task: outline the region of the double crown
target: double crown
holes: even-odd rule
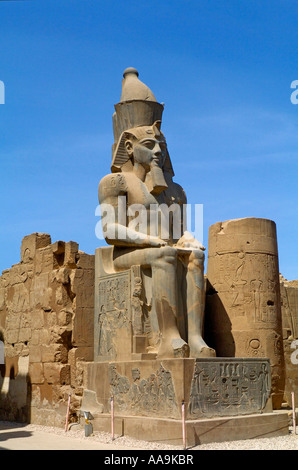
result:
[[[128,67],[123,74],[121,99],[119,103],[115,105],[115,112],[113,115],[113,123],[114,143],[112,147],[112,172],[116,172],[121,171],[122,164],[127,160],[127,156],[124,144],[126,133],[135,135],[138,138],[138,128],[143,127],[152,127],[154,133],[159,132],[164,108],[164,104],[158,103],[152,91],[142,82],[138,78],[138,71],[132,67]],[[165,170],[173,176],[174,174],[170,160],[169,155],[167,154]]]

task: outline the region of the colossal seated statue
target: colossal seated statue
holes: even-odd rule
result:
[[[161,122],[163,105],[158,102],[149,88],[138,79],[138,71],[132,67],[124,70],[121,100],[115,107],[113,118],[113,126],[115,141],[112,151],[111,174],[106,175],[99,183],[99,200],[102,210],[102,223],[104,236],[108,244],[113,246],[113,268],[115,272],[122,272],[134,266],[140,266],[139,286],[142,290],[142,272],[151,272],[151,302],[149,320],[151,332],[155,332],[147,345],[146,352],[154,354],[159,358],[184,357],[204,357],[215,356],[215,351],[207,346],[203,338],[203,323],[205,294],[204,285],[204,247],[186,229],[185,209],[187,201],[183,188],[173,181],[174,174],[165,138],[161,130]],[[137,282],[136,287],[137,291],[132,295],[132,307],[135,298],[140,298]],[[145,293],[142,303],[147,303]]]

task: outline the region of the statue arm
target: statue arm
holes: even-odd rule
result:
[[[182,250],[190,251],[195,250],[204,251],[205,247],[201,243],[201,242],[195,239],[192,234],[185,230],[182,237],[177,242],[175,246]],[[174,182],[177,195],[181,205],[187,205],[187,197],[185,192],[183,188],[178,184]],[[184,215],[186,218],[186,211],[182,211],[182,227],[187,227],[187,219],[183,220]]]
[[[135,230],[129,227],[127,221],[127,207],[126,203],[127,197],[127,187],[125,179],[122,174],[112,174],[104,177],[100,182],[98,192],[101,211],[103,232],[106,242],[111,245],[133,247],[161,247],[167,243],[160,239]]]

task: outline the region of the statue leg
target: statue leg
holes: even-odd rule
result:
[[[163,247],[159,248],[148,248],[133,250],[115,250],[114,265],[117,270],[127,269],[134,265],[140,265],[144,267],[151,267],[152,271],[152,294],[153,310],[158,320],[160,342],[157,353],[159,357],[188,357],[189,353],[189,348],[185,341],[181,338],[177,325],[177,274],[176,270],[177,264],[177,253],[175,249],[171,247]]]
[[[204,274],[204,252],[200,250],[193,250],[188,256],[186,261],[187,269],[187,273],[186,277],[187,283],[187,312],[188,334],[188,342],[190,349],[190,357],[213,357],[216,355],[215,351],[206,344],[202,337],[205,303]]]

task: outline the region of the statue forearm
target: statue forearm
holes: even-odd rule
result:
[[[108,244],[120,246],[141,247],[158,247],[166,245],[165,241],[160,239],[132,229],[123,225],[115,223],[107,224],[106,230],[104,233],[105,238]]]

